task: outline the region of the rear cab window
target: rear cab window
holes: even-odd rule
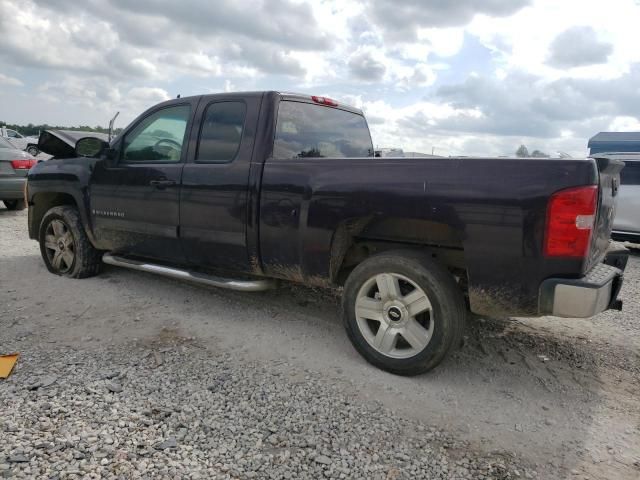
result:
[[[348,158],[369,157],[373,156],[373,146],[368,127],[363,115],[337,108],[296,101],[282,100],[279,105],[274,143],[273,158],[278,159],[323,158]]]
[[[242,138],[247,108],[244,102],[232,101],[211,103],[206,109],[204,114],[199,137],[196,158],[197,163],[224,163],[233,161],[238,153]]]

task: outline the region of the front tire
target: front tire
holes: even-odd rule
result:
[[[15,199],[11,200],[3,200],[3,202],[8,210],[13,211],[24,210],[25,208],[25,204],[24,200],[20,199]]]
[[[27,152],[31,155],[35,157],[39,154],[39,152],[38,148],[34,145],[29,145],[26,149]]]
[[[44,216],[40,226],[39,235],[40,248],[42,257],[47,268],[51,273],[72,278],[85,278],[98,274],[102,267],[101,252],[95,249],[88,239],[81,222],[77,208],[70,206],[58,206],[50,209]]]
[[[452,275],[429,256],[420,252],[399,251],[384,253],[370,257],[355,268],[345,283],[343,299],[343,319],[348,336],[356,349],[367,361],[377,367],[395,374],[411,376],[426,372],[437,366],[451,350],[460,344],[464,327],[465,311],[464,299]]]

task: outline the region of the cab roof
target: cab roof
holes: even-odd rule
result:
[[[303,102],[308,103],[314,103],[347,111],[357,114],[363,115],[363,111],[352,106],[324,96],[319,96],[292,92],[270,91],[241,91],[239,92],[223,92],[201,95],[206,97],[227,96],[235,95],[242,96],[260,96],[271,93],[279,96],[282,100]],[[172,99],[167,101],[166,103],[174,103],[179,100],[183,100],[189,98],[198,97],[198,95],[187,97],[180,97],[180,99]]]

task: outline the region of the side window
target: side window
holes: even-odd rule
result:
[[[157,163],[180,163],[186,128],[190,113],[190,105],[181,105],[160,110],[143,119],[132,131],[128,132],[124,138],[124,146],[122,159],[126,163],[148,162]]]
[[[12,130],[7,130],[7,136],[10,138],[19,138],[21,137],[16,131]]]
[[[333,108],[301,102],[289,101],[281,101],[279,107],[274,144],[273,156],[277,159],[287,159],[307,157],[351,158],[356,157],[368,157],[373,156],[373,147],[369,131],[364,117],[359,114]]]
[[[640,185],[640,161],[626,161],[625,166],[621,172],[620,171],[621,183],[623,185]]]
[[[220,102],[211,104],[206,108],[203,118],[196,156],[196,162],[232,162],[236,156],[240,146],[243,132],[246,113],[246,105],[242,102]]]

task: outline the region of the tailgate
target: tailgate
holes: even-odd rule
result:
[[[599,206],[597,215],[595,228],[592,240],[591,254],[588,264],[588,268],[601,261],[608,248],[615,215],[617,196],[620,184],[620,172],[625,165],[622,161],[606,157],[595,158],[599,173]]]

